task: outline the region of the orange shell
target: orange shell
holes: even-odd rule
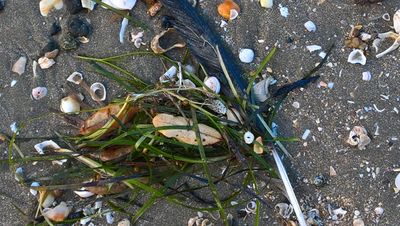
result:
[[[228,20],[230,20],[231,10],[233,9],[237,11],[238,13],[240,12],[240,8],[238,4],[237,4],[231,0],[224,0],[224,2],[220,4],[219,3],[218,9],[218,13],[224,18]]]

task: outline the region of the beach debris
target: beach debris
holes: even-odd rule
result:
[[[88,40],[90,39],[84,36],[80,36],[82,37],[78,37],[77,39],[80,43],[84,44],[89,43],[90,40]]]
[[[150,46],[154,53],[161,54],[159,53],[164,53],[171,50],[175,48],[182,48],[186,46],[186,43],[183,42],[179,43],[179,42],[169,47],[164,47],[166,48],[161,47],[160,42],[161,39],[167,34],[174,31],[174,29],[172,28],[168,28],[168,29],[163,31],[159,34],[154,37],[151,42]]]
[[[241,62],[246,63],[251,63],[254,59],[254,57],[255,55],[253,50],[248,48],[244,48],[239,50],[239,58]]]
[[[99,155],[99,159],[104,162],[118,160],[127,155],[133,151],[133,147],[131,146],[114,146],[105,149],[101,151]]]
[[[91,192],[86,190],[83,188],[79,189],[81,190],[75,190],[74,193],[78,195],[78,196],[82,198],[86,198],[90,197],[94,195],[95,194]]]
[[[323,51],[322,51],[317,55],[323,59],[325,58],[327,54]]]
[[[44,56],[45,57],[49,59],[54,59],[58,56],[59,50],[60,49],[55,49],[49,52],[46,52]]]
[[[308,225],[313,225],[317,226],[324,225],[323,222],[323,220],[321,219],[319,210],[314,208],[314,209],[309,210],[307,213],[307,221]]]
[[[296,101],[295,100],[292,104],[293,107],[297,109],[301,108],[300,107],[300,103]]]
[[[83,75],[79,72],[73,72],[67,79],[67,81],[71,82],[78,85],[82,83],[81,82],[83,81]]]
[[[392,39],[395,41],[394,42],[389,48],[382,52],[376,55],[377,58],[380,58],[393,51],[397,49],[400,45],[400,10],[397,10],[393,17],[393,24],[394,32],[392,31],[387,32],[383,33],[379,33],[377,38],[373,41],[373,46],[378,53],[379,49],[379,48],[382,42],[388,38]]]
[[[281,4],[277,5],[279,6],[279,8],[281,16],[285,17],[286,18],[288,17],[289,13],[289,12],[288,8],[281,5]]]
[[[32,91],[32,98],[36,100],[40,100],[41,99],[47,95],[47,88],[45,87],[38,86],[40,87],[33,88]]]
[[[229,108],[226,113],[227,117],[227,119],[230,121],[234,121],[232,122],[243,124],[243,119],[240,114],[238,110],[235,108]]]
[[[260,136],[256,138],[253,148],[253,151],[258,154],[263,154],[264,150],[263,142],[262,137],[261,138]]]
[[[17,83],[17,80],[12,80],[10,84],[10,87],[14,87]]]
[[[285,203],[277,203],[274,208],[282,218],[287,219],[289,219],[293,212],[293,210],[294,210],[292,205]]]
[[[136,2],[136,0],[102,0],[102,2],[116,9],[121,10],[130,10],[135,6]]]
[[[337,176],[337,173],[335,169],[331,166],[329,168],[329,175],[332,176]]]
[[[69,1],[64,1],[65,6],[66,4],[67,11],[71,14],[76,14],[83,10],[82,4],[81,0],[67,0]]]
[[[34,149],[41,155],[45,154],[46,151],[54,150],[56,149],[60,149],[60,146],[52,140],[48,140],[34,145]]]
[[[126,30],[126,29],[128,25],[129,20],[127,18],[123,18],[123,21],[122,19],[119,35],[119,39],[120,43],[124,43],[124,37]]]
[[[114,218],[114,212],[110,211],[105,214],[106,220],[107,223],[109,224],[113,224],[115,219]]]
[[[396,188],[395,189],[396,193],[400,191],[400,173],[396,176],[395,181],[395,186]]]
[[[41,0],[39,4],[40,12],[42,16],[47,16],[50,11],[54,8],[54,9],[58,10],[62,8],[63,8],[63,0]]]
[[[323,48],[321,46],[317,45],[309,45],[305,47],[307,48],[306,49],[311,53],[315,51],[321,50]]]
[[[273,6],[273,0],[260,0],[260,3],[261,7],[268,8],[272,8]]]
[[[358,64],[365,65],[366,63],[366,56],[365,58],[364,52],[358,49],[353,49],[353,51],[349,54],[348,59],[347,61],[352,64]]]
[[[46,57],[42,57],[38,59],[38,63],[41,69],[47,69],[53,66],[56,62],[55,63],[54,59],[50,59]]]
[[[14,177],[16,181],[20,182],[24,181],[24,176],[25,178],[24,173],[24,171],[22,167],[18,167],[17,169],[16,167],[15,175]]]
[[[370,81],[372,78],[371,72],[370,71],[366,71],[362,73],[362,80],[366,81]]]
[[[384,209],[380,206],[379,206],[375,208],[374,211],[376,215],[382,215],[384,213]]]
[[[372,35],[369,34],[365,32],[361,32],[359,36],[362,41],[367,42],[372,38]]]
[[[48,208],[53,205],[53,204],[55,200],[55,195],[53,191],[43,191],[39,190],[39,201],[40,205],[44,208]]]
[[[303,134],[302,136],[302,140],[306,140],[307,139],[311,132],[309,129],[306,129]]]
[[[191,120],[180,116],[175,116],[168,114],[162,113],[155,116],[152,121],[154,127],[173,126],[192,126],[193,124]],[[159,132],[165,136],[169,138],[175,138],[179,141],[185,143],[193,145],[198,145],[197,137],[194,130],[180,129],[169,129],[167,130],[160,130]],[[204,124],[198,124],[199,129],[201,138],[202,145],[209,145],[217,143],[221,141],[222,137],[220,133],[215,129]]]
[[[314,22],[310,21],[307,21],[304,25],[304,26],[307,30],[307,31],[311,32],[315,32],[317,28]]]
[[[98,102],[103,101],[106,99],[107,94],[105,86],[101,83],[97,82],[94,82],[90,87],[91,92],[90,93],[91,97],[93,100]]]
[[[393,27],[396,33],[400,34],[400,9],[398,10],[397,10],[393,17]]]
[[[219,114],[223,114],[223,115],[227,113],[227,108],[223,102],[221,100],[217,99],[209,99],[211,100],[206,100],[207,104],[208,107],[215,112]]]
[[[161,10],[162,6],[161,2],[158,0],[144,0],[145,4],[146,2],[147,8],[147,14],[148,14],[152,17],[153,17]]]
[[[80,98],[76,95],[70,95],[66,97],[65,96],[62,100],[61,98],[60,110],[64,113],[71,114],[75,114],[79,113],[80,109],[80,102],[81,102]]]
[[[346,214],[348,212],[341,207],[336,209],[335,209],[331,211],[329,211],[331,216],[333,220],[340,220],[344,219],[344,218]],[[327,209],[330,210],[330,209],[331,208]]]
[[[352,130],[350,131],[349,136],[346,142],[352,146],[357,146],[359,150],[364,150],[366,147],[371,141],[371,140],[369,137],[365,128],[361,126],[354,126]]]
[[[253,133],[249,131],[248,131],[246,132],[245,132],[244,136],[244,140],[246,144],[252,144],[254,140],[254,138],[255,138]]]
[[[14,72],[18,74],[18,75],[22,75],[25,71],[27,60],[27,58],[23,56],[19,58],[14,64],[12,68],[12,72]]]
[[[61,202],[60,204],[53,208],[47,208],[43,210],[43,216],[51,220],[51,221],[60,222],[64,220],[69,214],[70,213],[72,208],[68,207],[66,203],[65,202]]]
[[[365,226],[365,224],[363,220],[359,218],[355,219],[354,218],[352,225],[355,226]]]
[[[120,221],[119,221],[117,225],[118,226],[131,226],[131,224],[129,220],[128,219],[124,219]]]
[[[220,16],[227,20],[231,20],[236,19],[238,15],[240,12],[240,8],[238,4],[237,4],[232,0],[224,0],[224,2],[218,5],[218,6],[217,10]]]
[[[142,31],[135,33],[133,31],[130,33],[131,37],[131,42],[135,44],[133,45],[137,48],[140,48],[141,45],[144,44],[143,41],[144,32]]]
[[[90,0],[81,0],[82,7],[87,9],[91,11],[93,10],[96,4],[94,1]]]
[[[204,85],[207,87],[213,92],[217,94],[220,92],[221,88],[220,82],[219,81],[215,76],[211,76],[211,77],[206,78],[204,82]]]
[[[254,96],[256,101],[261,103],[262,102],[266,101],[270,96],[269,90],[269,86],[276,83],[276,80],[271,76],[270,76],[266,79],[264,79],[257,83],[253,86],[253,90]]]
[[[214,226],[213,222],[212,224],[208,219],[201,218],[203,217],[195,216],[197,217],[193,217],[188,220],[188,224],[186,225],[191,226]]]
[[[316,175],[313,179],[313,184],[317,187],[323,187],[326,183],[327,181],[324,175],[320,174]]]
[[[175,80],[175,76],[177,75],[178,70],[176,66],[171,66],[159,79],[160,83],[164,83],[168,82],[173,81]]]
[[[41,185],[37,182],[32,182],[30,186],[30,193],[34,196],[35,196],[39,193],[38,192],[35,188],[34,190],[34,187],[38,187]]]
[[[10,126],[10,128],[11,132],[16,133],[18,133],[18,127],[16,122],[12,122]]]
[[[348,36],[347,35],[344,41],[346,47],[354,49],[359,49],[364,50],[368,47],[367,43],[362,39],[368,39],[368,35],[369,37],[370,35],[362,31],[363,30],[363,26],[360,24],[356,24],[358,25],[351,25],[351,30]]]

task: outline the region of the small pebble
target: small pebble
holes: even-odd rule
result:
[[[244,48],[239,50],[239,60],[240,58],[241,62],[246,63],[251,63],[254,59],[254,55],[255,57],[254,51],[252,49]]]
[[[362,74],[362,80],[366,81],[370,81],[372,78],[372,76],[370,72],[368,71],[364,72]]]

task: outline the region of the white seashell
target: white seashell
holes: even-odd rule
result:
[[[365,226],[365,224],[363,220],[358,218],[359,219],[355,219],[354,218],[353,223],[352,225],[355,226]]]
[[[390,21],[390,14],[389,13],[385,13],[382,15],[382,19],[386,21]]]
[[[90,40],[88,40],[90,39],[84,36],[80,36],[82,37],[78,37],[79,42],[83,44],[89,43]]]
[[[175,80],[175,77],[177,73],[178,69],[174,66],[170,67],[162,76],[160,76],[159,80],[161,83],[165,83]]]
[[[85,217],[80,219],[80,223],[81,225],[85,225],[89,223],[92,219],[92,217]]]
[[[121,220],[120,223],[119,221],[117,226],[130,226],[131,224],[129,220],[128,219],[125,219]]]
[[[114,220],[114,213],[112,212],[108,212],[104,215],[106,216],[106,220],[108,224],[113,224]]]
[[[121,10],[130,10],[135,6],[136,2],[136,0],[102,0],[102,2],[113,7],[114,8]]]
[[[185,79],[181,81],[183,82],[182,83],[181,86],[185,88],[196,88],[196,85],[189,79]],[[177,85],[179,85],[178,83],[180,82],[177,82]]]
[[[323,48],[321,46],[317,45],[309,45],[305,47],[307,48],[307,50],[311,53],[315,51],[321,50]]]
[[[104,101],[106,98],[107,94],[105,86],[101,83],[97,82],[95,83],[93,83],[90,88],[91,92],[90,91],[91,97],[92,99],[96,101]]]
[[[255,98],[256,101],[259,102],[263,102],[267,100],[270,96],[269,91],[269,87],[270,85],[275,83],[277,81],[272,77],[271,76],[266,79],[262,80],[254,85],[253,87],[253,91]]]
[[[209,77],[204,81],[204,85],[208,87],[212,91],[217,94],[220,92],[221,86],[219,81],[216,77],[212,76],[210,77]]]
[[[16,133],[18,133],[18,127],[16,122],[12,122],[10,126],[10,128],[11,132]]]
[[[340,220],[344,218],[346,213],[347,213],[347,211],[343,209],[341,207],[332,211],[333,214],[339,217],[339,221]]]
[[[197,225],[196,222],[199,218],[197,215],[196,217],[190,218],[187,225],[190,226],[196,226]]]
[[[17,81],[18,80],[12,80],[10,84],[10,87],[14,87],[16,85]]]
[[[48,91],[46,87],[37,87],[33,89],[32,88],[32,92],[31,94],[33,98],[33,99],[37,100],[41,99],[47,95]]]
[[[47,208],[51,206],[52,206],[52,205],[55,200],[54,194],[51,191],[50,194],[49,192],[42,203],[42,207],[45,208]]]
[[[77,98],[76,96],[71,95],[66,97],[65,97],[61,100],[60,109],[63,113],[71,114],[72,113],[78,113],[80,110],[80,102]]]
[[[210,100],[210,102],[208,106],[210,109],[217,113],[222,114],[226,114],[227,112],[227,108],[222,101],[221,101],[217,99],[212,99],[214,100]]]
[[[279,214],[279,215],[285,219],[291,218],[290,217],[293,212],[293,206],[286,203],[279,203],[277,204],[276,204],[274,208]]]
[[[372,37],[373,36],[365,32],[362,32],[360,35],[361,40],[366,42],[370,40]]]
[[[27,60],[27,58],[25,57],[20,57],[14,64],[12,68],[12,72],[14,72],[20,75],[22,75],[25,71]]]
[[[61,9],[63,6],[63,1],[61,0],[41,0],[39,4],[40,12],[42,16],[47,16],[50,11],[54,8],[57,10]]]
[[[375,214],[378,215],[382,215],[384,213],[384,209],[381,207],[376,207],[374,210]]]
[[[243,120],[241,116],[240,115],[240,114],[237,109],[233,108],[229,108],[231,109],[228,109],[226,113],[227,117],[227,119],[230,121],[234,121],[232,122],[243,124]]]
[[[50,59],[46,57],[42,57],[38,59],[38,63],[41,69],[47,69],[54,65],[55,63],[54,59]]]
[[[272,8],[273,6],[273,0],[260,0],[260,3],[261,7],[268,8]]]
[[[321,51],[318,55],[323,59],[325,58],[327,54],[325,52]]]
[[[367,132],[365,128],[360,126],[355,126],[350,132],[347,141],[347,143],[351,145],[352,146],[357,146],[359,150],[362,150],[366,148],[366,144],[367,146],[371,141],[371,140],[368,136]]]
[[[302,140],[306,140],[310,134],[312,132],[308,129],[306,129],[302,136]]]
[[[229,20],[233,20],[237,18],[239,14],[239,12],[235,9],[231,9],[230,12],[230,16]]]
[[[358,64],[365,65],[366,63],[366,58],[363,52],[364,51],[362,51],[358,49],[355,49],[349,54],[347,62],[354,64]]]
[[[362,80],[366,81],[370,81],[372,77],[371,72],[369,71],[365,71],[367,72],[363,72],[362,75]]]
[[[279,8],[281,16],[285,17],[286,19],[288,17],[289,13],[289,11],[287,7],[283,7],[280,3],[279,6]]]
[[[127,18],[123,18],[123,21],[122,19],[119,35],[119,39],[120,43],[124,43],[124,37],[126,30],[126,29],[128,25],[129,20]]]
[[[102,207],[103,202],[100,200],[98,201],[96,201],[94,207],[94,209],[101,209]]]
[[[37,71],[37,65],[38,65],[37,61],[33,61],[32,65],[33,73],[33,77],[36,78],[38,76]]]
[[[60,204],[53,208],[48,208],[43,210],[43,216],[53,221],[58,222],[62,221],[68,216],[71,211],[71,208],[67,206],[68,205],[64,202],[61,202]]]
[[[377,54],[376,57],[379,58],[380,58],[389,53],[397,49],[400,45],[400,34],[396,39],[394,43],[387,49],[381,53]]]
[[[252,144],[254,140],[255,139],[254,134],[249,131],[247,131],[244,135],[244,140],[246,144]]]
[[[73,72],[67,79],[67,81],[71,82],[78,85],[83,81],[83,75],[79,72]]]
[[[189,73],[194,74],[195,73],[195,69],[192,65],[188,64],[186,65],[184,65],[184,70]]]
[[[398,10],[397,10],[393,17],[393,21],[394,25],[393,26],[396,33],[400,34],[400,9]]]
[[[38,193],[38,191],[34,189],[31,188],[33,187],[38,187],[41,185],[37,182],[32,182],[30,186],[31,187],[30,189],[30,193],[34,196],[36,196]]]
[[[24,175],[24,171],[22,167],[18,167],[15,172],[15,180],[19,182],[23,181]]]
[[[78,195],[78,196],[82,198],[86,198],[90,197],[94,195],[95,194],[91,192],[83,189],[82,187],[81,190],[77,190],[73,192]]]
[[[317,28],[315,24],[313,24],[315,23],[311,21],[307,21],[304,25],[305,28],[310,32],[315,32]]]
[[[40,154],[42,155],[46,153],[44,152],[51,150],[55,150],[60,149],[60,146],[58,144],[51,140],[48,140],[34,145],[35,150]]]
[[[91,11],[93,10],[96,4],[94,1],[90,0],[81,0],[82,7],[90,10]]]
[[[244,48],[245,49],[240,49],[239,52],[239,60],[240,58],[241,62],[246,63],[251,63],[254,59],[254,55],[255,57],[254,51],[252,49]]]
[[[396,176],[395,180],[395,184],[396,188],[400,191],[400,173]]]
[[[144,33],[142,30],[141,32],[139,32],[136,34],[135,35],[132,31],[131,34],[131,42],[133,42],[136,48],[140,48],[141,44],[142,44]]]

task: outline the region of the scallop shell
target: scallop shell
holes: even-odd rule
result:
[[[12,72],[14,72],[20,75],[22,75],[25,71],[27,60],[27,58],[25,57],[20,57],[14,64],[12,68]]]
[[[56,222],[60,222],[64,220],[69,214],[71,212],[71,208],[67,206],[68,205],[64,202],[61,202],[60,204],[53,208],[48,208],[43,210],[43,216],[51,220]]]
[[[239,60],[240,58],[241,62],[246,63],[251,63],[254,59],[254,57],[255,55],[253,50],[248,48],[244,48],[239,50]]]
[[[209,77],[204,81],[204,85],[211,89],[214,93],[218,94],[220,92],[221,86],[219,81],[216,77],[212,76],[210,77]]]
[[[364,51],[362,51],[358,49],[355,49],[349,54],[347,62],[354,64],[358,64],[365,65],[366,63],[366,58],[363,52]]]
[[[33,99],[37,100],[41,99],[47,95],[48,91],[46,87],[37,87],[33,89],[32,90],[32,94],[31,94]]]
[[[54,59],[50,59],[46,57],[42,57],[38,59],[38,63],[41,69],[47,69],[53,66],[55,63]]]
[[[83,81],[83,75],[79,72],[73,72],[67,79],[67,81],[74,83],[78,85]]]
[[[61,9],[63,6],[63,1],[61,0],[41,0],[39,4],[40,12],[42,16],[47,16],[50,11],[54,8],[57,10]]]
[[[90,88],[91,92],[91,98],[96,101],[104,101],[106,98],[107,94],[105,86],[101,83],[97,82],[95,83],[93,83]],[[97,94],[100,93],[100,95]]]
[[[273,0],[260,0],[260,3],[261,7],[268,8],[272,8],[273,6]]]

